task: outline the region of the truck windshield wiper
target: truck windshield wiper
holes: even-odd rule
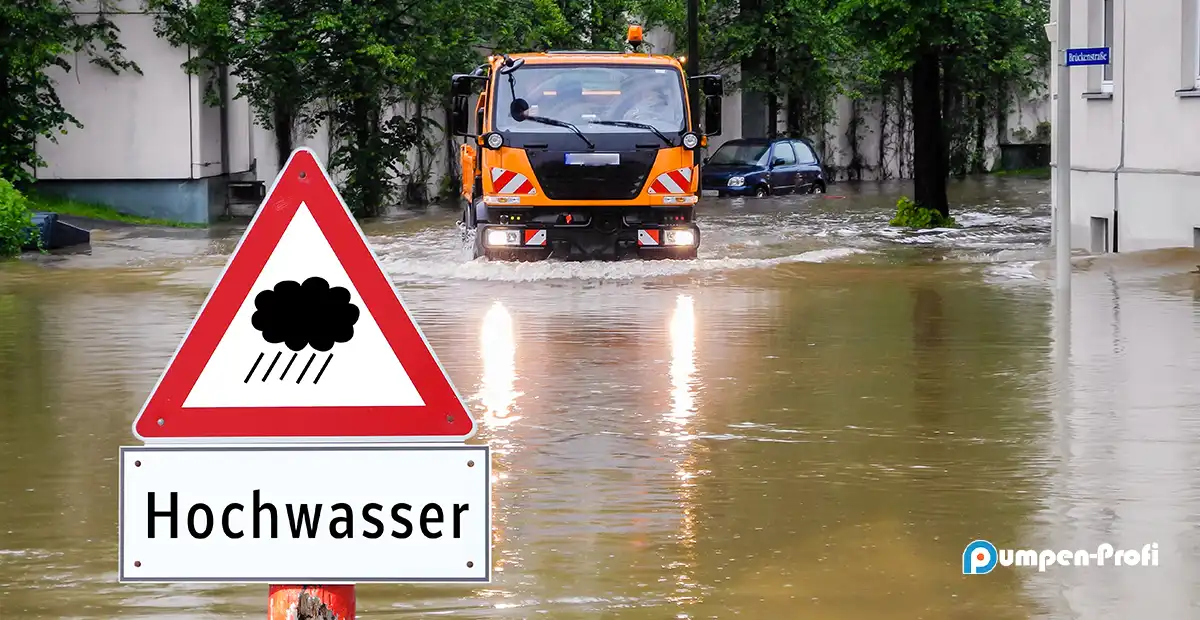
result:
[[[670,139],[661,131],[652,125],[638,122],[622,120],[594,120],[589,123],[596,124],[646,129],[651,131],[659,137],[668,145],[673,145]]]
[[[549,125],[557,126],[570,129],[584,141],[591,149],[595,149],[595,145],[583,133],[577,126],[568,122],[556,119],[545,117],[526,115],[522,119]]]

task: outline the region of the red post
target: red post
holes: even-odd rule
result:
[[[269,590],[268,620],[355,620],[355,585],[308,586],[298,585],[272,585]]]

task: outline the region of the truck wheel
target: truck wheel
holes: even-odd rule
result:
[[[471,227],[474,233],[474,237],[472,247],[472,258],[475,259],[486,256],[486,250],[484,246],[484,238],[483,231],[476,227]]]

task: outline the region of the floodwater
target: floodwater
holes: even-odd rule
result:
[[[451,213],[434,211],[365,224],[374,247],[481,426],[478,438],[494,447],[494,582],[486,586],[358,586],[361,618],[691,618],[955,619],[1200,617],[1200,426],[1199,252],[1181,250],[1077,259],[1069,305],[1053,293],[1047,181],[993,178],[952,184],[960,230],[900,233],[885,226],[902,185],[832,186],[829,196],[707,202],[700,259],[688,262],[486,264],[467,260]],[[0,265],[0,618],[256,618],[265,615],[266,586],[122,585],[117,583],[117,447],[136,444],[129,427],[236,242],[239,226],[209,231],[97,230],[90,252],[36,257]],[[999,566],[987,575],[962,575],[963,547],[981,537],[1004,549],[1096,550],[1103,542],[1127,550],[1156,542],[1159,566]]]

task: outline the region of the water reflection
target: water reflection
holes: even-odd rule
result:
[[[1057,567],[1029,577],[1030,587],[1042,596],[1056,618],[1196,617],[1199,575],[1195,559],[1200,548],[1194,525],[1200,494],[1193,475],[1199,463],[1200,426],[1194,413],[1200,409],[1200,385],[1194,380],[1200,369],[1197,308],[1190,296],[1168,296],[1134,277],[1131,266],[1075,273],[1070,296],[1055,295],[1060,341],[1054,352],[1058,366],[1056,415],[1060,437],[1053,449],[1059,461],[1044,525],[1031,543],[1057,549],[1096,551],[1100,544],[1140,551],[1145,544],[1158,543],[1159,567],[1116,567]]]
[[[697,566],[696,539],[697,520],[695,490],[696,451],[695,435],[688,426],[696,413],[694,386],[696,337],[696,321],[694,300],[691,295],[681,294],[676,297],[676,306],[669,323],[671,354],[670,367],[671,389],[671,408],[666,417],[672,428],[665,431],[673,440],[672,444],[682,447],[682,453],[673,459],[680,486],[678,492],[681,518],[676,538],[681,547],[683,560],[668,564],[665,568],[675,574],[675,592],[667,598],[680,606],[699,602],[695,577],[691,574]],[[680,612],[675,618],[690,618],[688,614]]]
[[[695,358],[695,331],[696,327],[694,301],[690,295],[681,294],[677,297],[676,306],[669,325],[672,352],[670,370],[672,388],[671,409],[670,418],[682,433],[687,420],[695,414],[695,406],[691,383],[692,375],[696,371]]]
[[[519,393],[515,390],[516,374],[516,337],[512,317],[502,302],[495,301],[484,316],[480,329],[480,356],[483,365],[479,398],[484,409],[480,435],[491,446],[493,458],[492,469],[493,493],[492,497],[494,570],[497,575],[503,574],[506,568],[520,564],[519,551],[506,545],[508,523],[511,517],[511,501],[506,501],[502,492],[513,466],[512,457],[519,449],[510,425],[522,418],[518,415],[513,415]],[[516,595],[501,588],[488,588],[479,592],[480,596],[487,598],[499,597],[510,598]],[[497,608],[503,608],[508,603],[496,603]]]
[[[511,315],[500,301],[495,301],[485,316],[481,328],[481,353],[483,368],[481,400],[485,408],[485,426],[492,428],[500,428],[519,420],[520,416],[509,417],[518,394],[515,390],[516,366],[516,346],[514,329]]]

